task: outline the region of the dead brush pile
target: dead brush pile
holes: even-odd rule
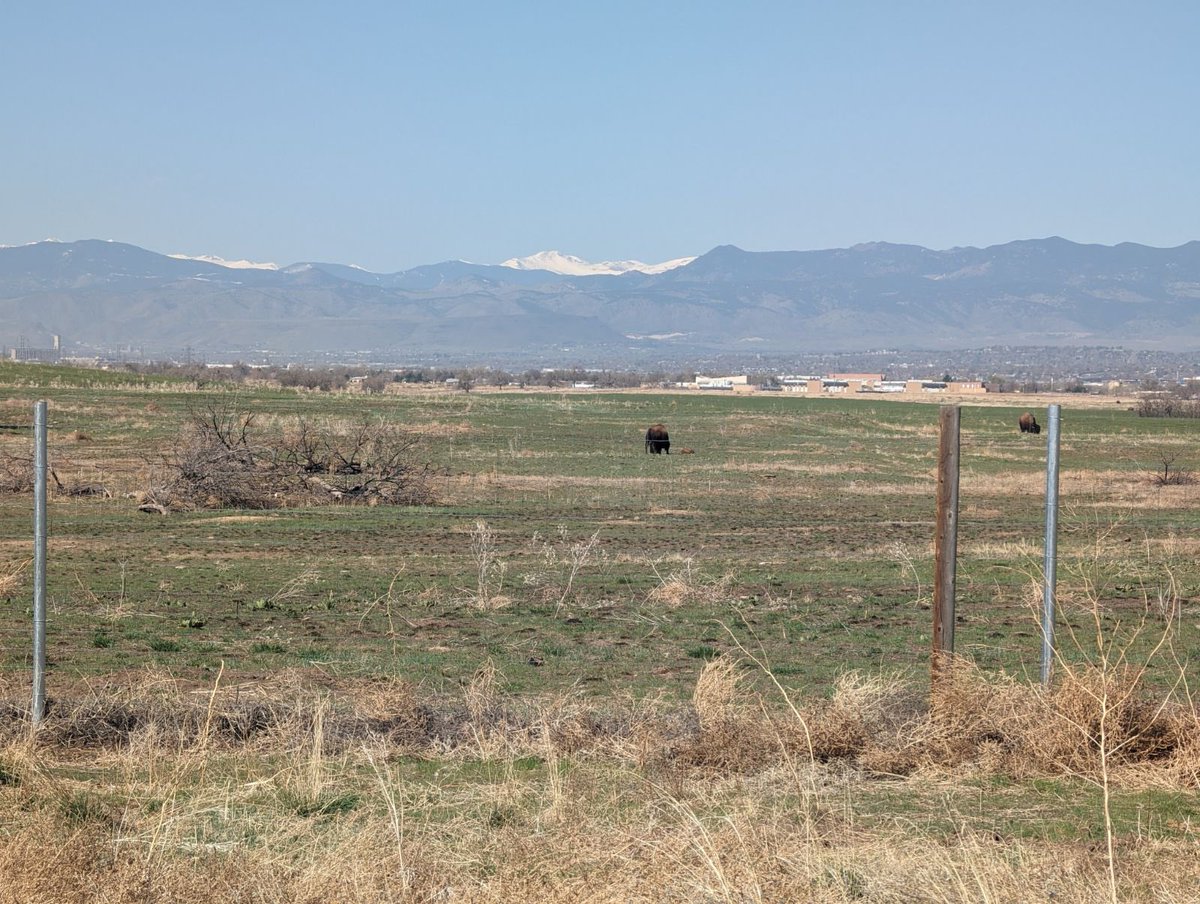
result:
[[[34,486],[34,467],[32,457],[28,455],[24,456],[7,452],[0,452],[0,493],[9,494],[17,494],[32,493]]]
[[[227,403],[215,403],[193,410],[176,445],[155,468],[161,476],[142,496],[142,509],[164,513],[182,510],[234,508],[258,510],[294,505],[350,504],[381,505],[427,505],[435,502],[434,481],[446,471],[421,460],[422,438],[388,422],[368,420],[352,423],[314,423],[301,419],[275,432],[257,426],[254,416],[240,413]]]

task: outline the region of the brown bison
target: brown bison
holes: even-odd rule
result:
[[[668,432],[666,428],[663,424],[659,423],[650,426],[646,431],[645,440],[645,452],[655,454],[664,453],[669,454],[670,444]]]
[[[1040,434],[1041,430],[1041,426],[1037,422],[1035,417],[1030,412],[1025,412],[1019,418],[1018,423],[1020,432],[1027,433]]]

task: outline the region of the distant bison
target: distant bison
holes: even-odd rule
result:
[[[663,424],[659,423],[651,426],[647,429],[645,437],[645,452],[655,454],[664,453],[669,454],[670,444],[669,436],[666,428]]]
[[[1020,432],[1027,433],[1040,434],[1041,430],[1041,426],[1037,422],[1035,417],[1030,412],[1025,412],[1020,417],[1018,421]]]

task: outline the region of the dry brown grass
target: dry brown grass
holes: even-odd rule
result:
[[[0,566],[0,598],[12,595],[23,585],[25,580],[22,575],[26,568],[30,567],[31,561],[27,559],[23,561],[11,562]]]
[[[810,699],[785,707],[742,660],[721,656],[702,667],[690,707],[669,706],[660,701],[586,702],[577,698],[510,698],[503,693],[503,677],[489,664],[481,668],[460,699],[423,693],[399,679],[336,679],[309,672],[287,671],[268,681],[197,687],[163,672],[140,672],[88,683],[56,696],[46,719],[33,736],[37,750],[125,750],[135,746],[176,750],[198,746],[235,751],[247,747],[309,745],[319,723],[322,751],[337,755],[365,744],[394,745],[425,755],[475,755],[501,738],[504,755],[542,755],[550,742],[553,752],[644,760],[646,737],[656,737],[659,748],[649,758],[663,762],[719,764],[726,771],[747,772],[778,765],[796,754],[822,761],[843,760],[867,769],[881,757],[906,760],[904,768],[881,770],[895,774],[923,767],[956,768],[965,764],[1010,776],[1061,775],[1096,777],[1099,753],[1095,731],[1107,700],[1109,758],[1119,782],[1156,772],[1159,785],[1174,780],[1195,788],[1200,717],[1187,701],[1151,695],[1141,686],[1138,669],[1076,667],[1061,674],[1052,689],[982,672],[959,660],[936,689],[931,706],[916,685],[902,678],[848,672],[839,678],[829,699]],[[0,692],[0,706],[11,716],[0,728],[0,743],[19,744],[29,739],[24,682],[10,678]]]
[[[728,599],[733,583],[731,574],[716,578],[703,573],[694,563],[693,559],[688,557],[681,560],[677,567],[663,574],[656,563],[652,566],[659,583],[647,595],[648,602],[671,610],[686,605],[712,605]]]
[[[927,497],[933,484],[932,479],[929,483],[915,482],[890,484],[847,482],[840,490],[841,495],[864,498],[875,497]]]
[[[962,771],[1095,776],[1097,750],[1082,727],[1095,721],[1097,699],[1124,700],[1114,716],[1117,780],[1138,786],[1196,790],[1200,751],[1194,710],[1144,697],[1131,672],[1079,670],[1050,692],[955,665],[931,707],[911,683],[883,676],[844,675],[830,698],[782,706],[742,661],[725,657],[704,665],[688,707],[653,700],[509,699],[497,670],[485,665],[458,698],[431,696],[401,681],[337,679],[293,672],[256,684],[195,686],[161,672],[119,676],[60,694],[44,725],[33,733],[22,721],[23,683],[9,679],[0,696],[9,716],[0,735],[0,902],[398,901],[944,901],[1095,901],[1108,879],[1107,855],[1093,845],[1001,838],[974,828],[951,807],[943,817],[960,826],[948,843],[910,820],[860,821],[858,799],[873,794],[870,773],[918,773],[913,789],[935,782],[949,787]],[[1126,900],[1188,901],[1200,877],[1193,833],[1174,838],[1118,841],[1117,890]],[[441,765],[414,775],[413,756]]]
[[[753,473],[765,472],[773,474],[778,473],[789,473],[816,476],[839,476],[849,474],[868,474],[873,473],[870,465],[849,463],[830,464],[826,463],[808,463],[797,461],[768,461],[764,462],[735,462],[722,467],[722,471]]]

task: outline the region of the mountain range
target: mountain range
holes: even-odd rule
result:
[[[501,266],[517,269],[534,270],[544,270],[564,275],[580,276],[595,275],[619,275],[633,271],[650,274],[662,273],[690,263],[696,258],[692,257],[680,258],[657,264],[647,264],[635,260],[607,261],[591,263],[577,257],[556,251],[546,251],[522,258],[513,258],[502,262]]]
[[[0,249],[0,346],[46,346],[58,334],[67,353],[135,348],[164,355],[187,346],[214,359],[250,358],[263,353],[298,360],[350,356],[389,361],[441,358],[617,361],[743,352],[782,353],[882,348],[945,349],[996,345],[1121,346],[1169,351],[1200,349],[1200,241],[1165,250],[1136,244],[1087,245],[1051,238],[937,251],[910,245],[875,243],[822,251],[750,252],[725,244],[697,257],[653,266],[629,261],[593,264],[552,251],[491,266],[454,260],[383,275],[345,264],[306,262],[283,267],[166,255],[112,241],[43,242]]]

